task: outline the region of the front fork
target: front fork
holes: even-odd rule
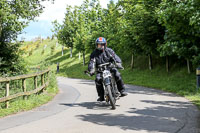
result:
[[[104,86],[105,90],[104,88],[105,92],[104,90],[105,98],[105,99],[108,104],[109,100],[107,87],[109,85],[111,85],[111,79],[109,78],[105,78],[104,81]]]
[[[106,78],[105,77],[104,82],[105,94],[105,98],[106,102],[109,102],[108,91],[106,86],[110,85],[111,87],[112,90],[113,88],[112,93],[115,93],[113,94],[116,99],[119,99],[119,92],[117,88],[117,86],[115,80],[116,79]],[[114,78],[113,76],[112,78]]]

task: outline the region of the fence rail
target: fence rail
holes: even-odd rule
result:
[[[7,77],[3,78],[0,77],[0,83],[6,83],[6,88],[5,88],[6,90],[5,97],[0,98],[0,103],[5,102],[6,102],[6,108],[10,107],[9,106],[9,100],[11,100],[18,97],[24,96],[24,98],[25,100],[27,95],[28,96],[39,92],[42,91],[48,86],[49,82],[49,77],[48,79],[49,75],[50,69],[48,69],[46,70],[32,74],[23,75],[11,77]],[[16,94],[10,95],[10,81],[14,81],[15,80],[22,80],[22,89],[24,91]],[[26,79],[28,79],[29,78],[33,78],[34,80],[34,90],[28,91],[27,92]],[[37,80],[40,75],[41,77],[41,85],[40,87],[36,86],[38,85]],[[45,83],[45,79],[46,77],[46,81]]]

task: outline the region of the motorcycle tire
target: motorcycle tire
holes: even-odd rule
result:
[[[111,86],[109,85],[107,86],[108,94],[109,98],[111,106],[112,106],[112,109],[116,109],[116,104],[115,106],[116,101],[114,97],[113,96],[111,89]]]

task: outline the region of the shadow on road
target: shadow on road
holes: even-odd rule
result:
[[[81,107],[95,111],[91,113],[78,115],[76,117],[83,121],[94,123],[98,125],[101,125],[113,127],[118,127],[123,130],[141,131],[152,132],[158,132],[177,133],[181,132],[186,133],[200,133],[199,124],[195,117],[199,116],[192,114],[199,114],[197,109],[195,109],[194,105],[189,102],[184,102],[177,100],[172,101],[170,100],[159,101],[157,100],[145,100],[145,98],[141,98],[140,102],[145,104],[144,108],[140,108],[138,105],[134,107],[134,100],[132,106],[128,107],[126,111],[120,113],[120,107],[116,109],[114,114],[110,109],[109,105],[103,104],[96,102],[85,102],[74,104],[67,104],[63,103],[62,105],[73,107],[79,109]],[[172,97],[177,97],[176,95],[158,90],[153,89],[149,88],[136,86],[126,85],[127,90],[130,94],[139,95],[143,95],[144,97],[150,95],[154,96],[159,95],[167,96]],[[95,87],[94,81],[82,80],[78,83],[80,84],[93,86]],[[103,113],[94,110],[105,110]],[[119,109],[119,113],[118,113],[117,109]]]
[[[94,114],[78,115],[77,117],[82,120],[85,121],[91,122],[99,125],[114,126],[120,127],[121,129],[126,130],[145,130],[149,132],[164,132],[175,133],[180,131],[184,129],[187,125],[189,117],[186,110],[190,105],[186,103],[176,102],[172,102],[168,101],[167,104],[170,106],[158,106],[149,108],[141,109],[132,108],[124,114],[120,114],[114,115],[110,113],[98,114]],[[175,106],[172,104],[182,104],[183,106],[184,107]],[[193,133],[194,133],[198,130],[193,130],[191,129]],[[151,102],[152,104],[152,101],[142,101],[145,102]]]
[[[70,107],[83,107],[87,109],[96,110],[110,110],[111,108],[110,104],[108,104],[105,102],[82,102],[84,103],[80,103],[68,104],[62,103],[59,105],[64,105]],[[118,107],[119,107],[119,105],[115,105]]]
[[[180,131],[195,133],[199,133],[200,130],[197,129],[197,127],[187,127],[188,125],[188,119],[190,119],[190,117],[188,113],[189,109],[191,109],[192,104],[186,102],[174,101],[168,101],[162,102],[148,100],[144,100],[140,102],[153,104],[153,106],[142,109],[139,109],[131,107],[126,112],[117,114],[113,113],[107,110],[110,110],[109,106],[104,103],[92,102],[85,102],[74,104],[66,104],[62,103],[61,105],[63,105],[76,108],[77,107],[81,107],[92,110],[104,110],[109,113],[92,113],[88,114],[78,115],[76,117],[82,120],[100,125],[110,126],[122,128],[120,129],[125,130],[135,130],[140,131],[144,130],[148,132],[160,132],[177,133]]]
[[[118,127],[124,130],[137,130],[137,131],[141,130],[145,130],[149,132],[170,132],[169,129],[173,131],[171,133],[177,129],[173,129],[167,125],[169,125],[169,120],[165,119],[162,119],[151,116],[127,116],[123,114],[113,115],[114,114],[105,113],[103,114],[89,114],[76,116],[80,119],[84,121],[88,121],[99,125],[104,125],[109,126]],[[182,125],[180,124],[176,126],[178,127]]]

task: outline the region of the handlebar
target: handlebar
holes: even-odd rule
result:
[[[99,68],[103,68],[101,67],[109,65],[112,67],[113,67],[124,70],[124,67],[119,67],[116,65],[116,61],[114,61],[114,64],[109,62],[107,63],[102,64],[98,65]],[[90,77],[91,77],[95,74],[89,74],[91,73],[87,70],[83,72]]]
[[[98,67],[107,66],[105,65],[110,65],[110,63],[106,63],[98,65]]]
[[[100,67],[101,67],[109,65],[112,67],[113,67],[124,70],[124,67],[119,67],[115,64],[117,64],[117,62],[114,62],[114,64],[109,62],[110,63],[105,63],[97,66]]]

